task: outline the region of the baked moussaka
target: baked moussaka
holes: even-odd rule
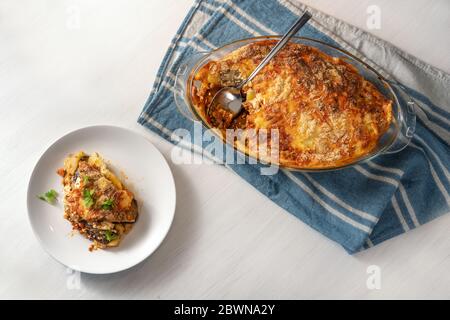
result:
[[[288,43],[257,75],[254,79],[242,88],[244,99],[242,112],[235,117],[223,108],[209,109],[210,102],[218,90],[225,86],[234,86],[245,80],[276,43],[276,40],[263,40],[246,45],[215,61],[210,61],[199,69],[193,77],[191,99],[197,112],[208,125],[223,134],[228,129],[252,129],[257,132],[265,128],[267,133],[276,128],[278,136],[278,163],[283,166],[293,168],[320,169],[340,167],[353,162],[370,153],[375,149],[381,136],[388,130],[392,120],[392,101],[386,98],[373,84],[362,77],[354,66],[338,58],[330,56],[315,48],[297,43]],[[234,143],[236,147],[249,155],[253,155],[247,143]],[[269,133],[267,144],[270,148],[271,137]]]
[[[87,156],[84,152],[78,152],[67,157],[64,161],[64,167],[58,170],[58,174],[63,177],[64,195],[64,216],[72,225],[75,230],[93,242],[89,249],[91,250],[118,246],[122,238],[132,227],[138,216],[137,203],[132,192],[126,189],[117,176],[111,172],[102,158],[97,152]]]

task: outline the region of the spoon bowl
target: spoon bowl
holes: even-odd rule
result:
[[[217,92],[214,96],[208,110],[213,110],[218,107],[221,107],[226,110],[230,112],[234,115],[238,115],[242,108],[243,96],[242,98],[241,89],[237,87],[224,87]]]

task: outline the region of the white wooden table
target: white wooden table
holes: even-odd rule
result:
[[[150,1],[72,0],[28,1],[0,0],[0,235],[3,241],[0,247],[0,298],[148,298],[152,299],[189,298],[450,298],[450,214],[360,254],[351,257],[341,248],[278,207],[236,176],[220,166],[171,164],[177,187],[177,207],[173,225],[165,241],[151,257],[133,269],[117,274],[101,276],[81,274],[79,287],[73,274],[46,254],[35,239],[27,220],[26,205],[26,192],[29,175],[38,157],[51,142],[68,131],[92,124],[110,124],[130,128],[141,133],[153,142],[170,161],[171,145],[138,125],[136,119],[147,97],[160,62],[171,39],[190,6],[191,0]],[[448,72],[450,68],[449,52],[450,4],[447,0],[390,1],[386,0],[306,1],[318,9],[366,29],[367,5],[378,4],[382,11],[382,29],[373,31],[380,37]],[[381,290],[372,290],[366,286],[369,265],[379,266],[381,271]]]

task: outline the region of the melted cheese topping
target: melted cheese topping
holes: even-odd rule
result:
[[[387,131],[392,119],[392,102],[384,97],[373,85],[362,77],[353,66],[337,58],[331,57],[315,48],[291,42],[271,60],[243,90],[246,99],[243,104],[244,110],[238,117],[234,118],[224,109],[207,110],[214,94],[224,86],[236,85],[248,76],[276,43],[273,39],[247,45],[232,52],[218,61],[212,61],[202,67],[194,77],[194,86],[191,95],[196,110],[210,127],[220,128],[223,134],[227,128],[253,129],[257,131],[264,129],[276,129],[279,133],[279,163],[284,166],[295,168],[332,168],[354,162],[359,158],[370,153],[376,146],[381,135]],[[250,151],[248,143],[235,143],[242,152],[262,158]]]

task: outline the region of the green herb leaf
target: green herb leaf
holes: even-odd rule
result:
[[[105,200],[101,206],[102,209],[105,210],[111,210],[113,207],[113,200],[109,199],[108,199],[106,200]]]
[[[85,175],[84,177],[83,175],[83,182],[85,186],[89,181],[90,177],[89,179],[89,176]]]
[[[94,200],[93,198],[94,192],[93,190],[85,189],[83,191],[83,199],[85,207],[89,208],[94,204]]]
[[[43,194],[37,196],[38,198],[51,204],[54,204],[57,198],[58,194],[54,189],[50,189],[50,190]]]
[[[118,236],[115,232],[114,234],[111,230],[106,230],[105,233],[106,240],[109,242],[118,238]]]

